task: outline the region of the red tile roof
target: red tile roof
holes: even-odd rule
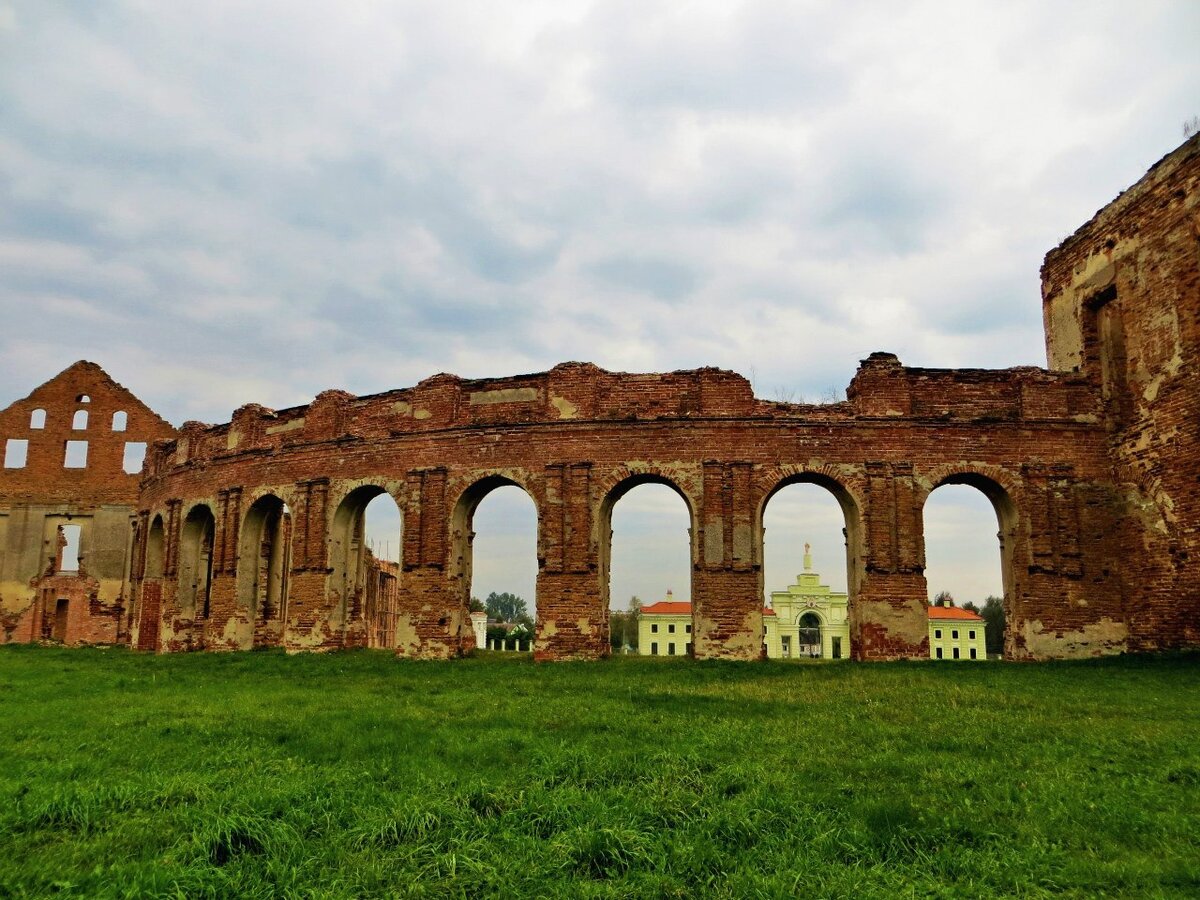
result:
[[[928,609],[928,618],[932,620],[951,620],[982,622],[985,620],[981,616],[968,610],[957,607],[952,607],[930,606]]]
[[[691,615],[691,603],[686,601],[669,601],[663,600],[647,606],[643,606],[641,610],[642,614],[673,615]]]

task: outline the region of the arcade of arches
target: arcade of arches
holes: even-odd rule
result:
[[[537,515],[536,656],[544,660],[607,656],[612,510],[622,495],[643,482],[670,486],[686,505],[695,656],[758,659],[763,625],[763,514],[771,495],[790,483],[813,482],[830,491],[844,513],[850,651],[859,660],[928,656],[923,506],[931,491],[944,484],[969,484],[988,496],[997,515],[1006,622],[1005,653],[1013,658],[1065,657],[1200,644],[1200,495],[1195,480],[1200,454],[1200,139],[1191,139],[1048,256],[1042,272],[1048,367],[999,370],[910,368],[886,352],[863,360],[841,403],[810,405],[762,401],[737,374],[711,368],[660,374],[612,373],[586,363],[566,363],[534,376],[473,380],[438,374],[410,388],[361,397],[327,390],[307,406],[277,411],[248,404],[224,424],[170,426],[92,363],[78,363],[0,412],[0,438],[10,443],[0,478],[0,623],[4,640],[33,640],[49,629],[69,642],[123,642],[164,652],[277,645],[296,650],[384,645],[405,656],[446,659],[475,644],[466,609],[471,577],[471,513],[496,485],[517,485],[530,497]],[[385,567],[362,543],[365,504],[383,492],[395,500],[403,522],[397,563]],[[56,572],[52,530],[65,521],[79,525],[78,573]],[[73,578],[88,620],[58,631],[51,627],[65,578]],[[127,442],[149,444],[140,478],[121,469]],[[62,446],[86,442],[83,464],[63,464]]]

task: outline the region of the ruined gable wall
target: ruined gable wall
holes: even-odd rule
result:
[[[1120,550],[1112,565],[1123,574],[1135,646],[1148,648],[1194,645],[1200,640],[1200,369],[1200,138],[1196,136],[1158,163],[1147,175],[1047,256],[1042,273],[1048,356],[1053,367],[1077,371],[1092,381],[1100,398],[1121,498]]]
[[[70,643],[109,643],[119,640],[132,542],[130,518],[137,506],[139,475],[122,471],[126,442],[151,442],[172,437],[175,430],[93,363],[79,362],[0,412],[0,453],[11,439],[27,442],[26,461],[21,468],[0,468],[0,636],[0,640],[36,640],[57,635]],[[79,573],[55,574],[59,525],[74,525],[79,527]],[[85,467],[64,468],[67,441],[87,442]],[[59,599],[69,599],[70,628],[56,631],[54,620]],[[113,430],[113,416],[120,411],[125,414],[124,431]],[[86,427],[75,429],[76,414],[86,412]],[[35,410],[45,414],[42,427],[33,427]]]

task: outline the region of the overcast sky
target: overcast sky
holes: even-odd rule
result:
[[[585,2],[505,3],[0,1],[0,402],[5,406],[80,357],[96,361],[169,420],[225,421],[245,401],[284,408],[334,386],[361,394],[410,385],[442,370],[473,378],[544,370],[563,360],[589,360],[609,369],[656,371],[716,364],[752,376],[758,395],[817,398],[845,387],[861,357],[889,349],[909,365],[998,367],[1044,363],[1037,270],[1043,254],[1182,140],[1181,123],[1200,113],[1200,2],[1172,2]]]

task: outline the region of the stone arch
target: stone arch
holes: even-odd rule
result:
[[[999,543],[1006,629],[1005,646],[1009,646],[1009,637],[1013,632],[1013,606],[1016,593],[1017,573],[1014,566],[1015,551],[1019,536],[1020,520],[1018,500],[1019,481],[1003,468],[994,466],[957,464],[935,468],[921,479],[919,501],[922,517],[921,546],[921,565],[925,567],[925,510],[930,494],[943,485],[964,485],[975,488],[988,498],[996,515],[998,530],[996,536]]]
[[[861,476],[833,466],[782,465],[765,470],[757,479],[760,499],[755,510],[756,560],[762,582],[763,573],[764,517],[771,498],[784,488],[794,484],[814,484],[829,490],[843,511],[847,574],[847,592],[851,609],[865,577],[866,550],[865,546],[864,489]],[[765,586],[760,583],[760,594]]]
[[[251,628],[239,640],[243,647],[265,644],[277,643],[281,635],[281,623],[286,621],[287,593],[289,569],[291,518],[287,504],[274,493],[263,493],[247,509],[240,530],[236,580],[238,610]]]
[[[645,484],[661,484],[673,490],[683,501],[688,514],[689,558],[692,582],[689,586],[689,594],[693,602],[693,634],[695,634],[695,572],[699,556],[698,541],[698,490],[695,495],[682,485],[687,481],[667,473],[657,467],[622,467],[601,482],[599,491],[600,501],[597,506],[598,556],[602,609],[607,611],[611,602],[610,591],[612,533],[612,514],[616,503],[632,489]]]
[[[327,537],[327,556],[329,571],[326,584],[326,595],[333,599],[330,621],[331,627],[340,628],[344,637],[351,627],[357,625],[365,627],[369,551],[367,547],[365,531],[367,506],[375,499],[387,495],[401,513],[401,535],[403,528],[403,508],[395,493],[381,485],[387,480],[378,479],[353,487],[344,495],[330,518]]]
[[[473,522],[475,511],[484,498],[497,488],[511,486],[519,488],[533,504],[537,523],[535,541],[539,572],[544,564],[543,508],[538,494],[523,473],[507,471],[503,473],[495,472],[478,477],[463,489],[454,504],[450,524],[451,555],[451,576],[457,596],[456,611],[458,621],[452,624],[451,633],[465,637],[471,626],[468,612],[473,570]],[[541,609],[535,587],[534,606],[536,611]]]
[[[210,615],[211,593],[213,570],[213,550],[215,541],[216,519],[211,507],[206,503],[197,503],[191,507],[184,518],[181,532],[178,567],[178,601],[180,616],[186,619],[207,619]]]

